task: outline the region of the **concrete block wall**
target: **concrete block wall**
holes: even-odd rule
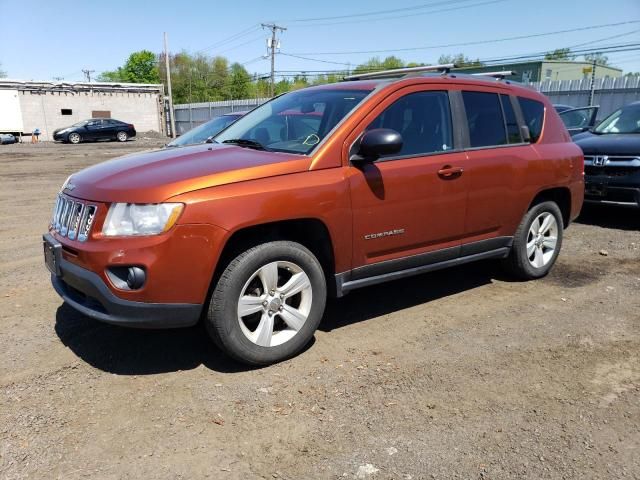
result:
[[[19,95],[24,125],[24,132],[30,132],[38,127],[42,133],[41,140],[52,140],[52,134],[55,129],[69,126],[80,121],[92,118],[92,111],[111,111],[111,118],[133,124],[139,133],[148,131],[161,132],[162,128],[160,95],[156,93],[110,92],[39,92],[21,91]],[[71,109],[72,115],[62,115],[61,109]]]

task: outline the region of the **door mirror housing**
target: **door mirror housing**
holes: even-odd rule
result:
[[[400,133],[391,129],[380,128],[367,131],[362,137],[358,149],[357,154],[352,156],[351,162],[362,162],[373,161],[384,155],[392,155],[400,152],[403,145],[403,140]]]
[[[522,137],[525,142],[530,142],[531,140],[531,136],[530,131],[528,126],[524,125],[520,127]]]

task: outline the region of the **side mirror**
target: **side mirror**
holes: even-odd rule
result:
[[[403,144],[403,140],[401,134],[394,130],[390,129],[379,128],[367,131],[361,138],[357,154],[352,156],[351,162],[362,162],[373,161],[382,156],[395,154],[401,151]]]
[[[522,126],[521,127],[521,131],[522,137],[525,142],[530,142],[531,140],[531,136],[530,131],[528,126],[524,125]]]

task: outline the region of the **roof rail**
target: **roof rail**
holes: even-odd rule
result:
[[[477,73],[473,73],[470,75],[477,76],[487,76],[495,78],[499,80],[503,79],[508,76],[512,76],[517,75],[517,72],[512,70],[506,70],[504,71],[483,72]]]
[[[343,78],[343,81],[389,78],[409,76],[426,72],[431,72],[438,71],[447,74],[451,69],[456,68],[456,64],[443,64],[441,65],[422,66],[402,68],[378,71],[374,72],[350,75]]]

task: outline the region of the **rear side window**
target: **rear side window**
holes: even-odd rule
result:
[[[470,142],[471,148],[501,145],[507,144],[507,138],[501,104],[498,94],[483,92],[477,92],[463,91],[462,94],[468,123]]]
[[[513,107],[510,100],[510,96],[501,94],[500,97],[502,104],[505,119],[505,123],[507,131],[508,142],[511,144],[516,143],[521,143],[522,141],[520,130]]]
[[[397,100],[387,108],[368,126],[367,130],[378,128],[385,128],[394,130],[402,134],[403,146],[401,151],[392,157],[427,154],[447,151],[453,149],[452,124],[448,93],[441,91],[427,91],[408,94]]]
[[[540,137],[542,131],[544,115],[544,104],[538,101],[522,97],[518,97],[525,123],[529,129],[531,139],[531,143],[536,143]]]

